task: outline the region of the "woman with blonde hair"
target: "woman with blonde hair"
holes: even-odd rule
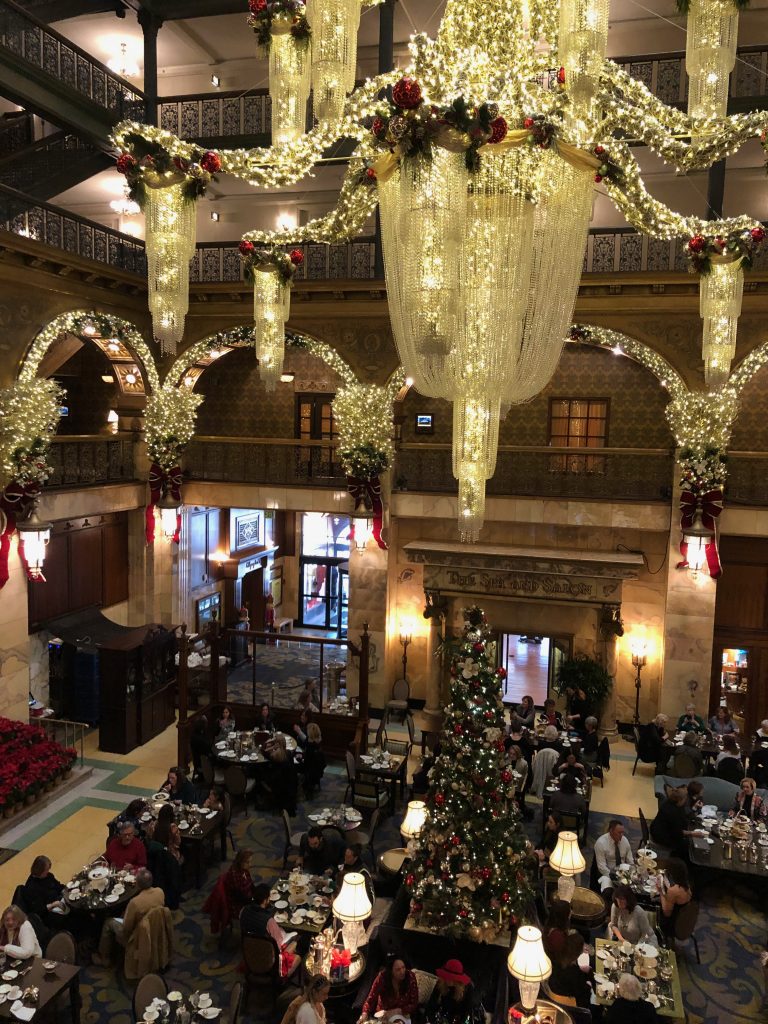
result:
[[[307,727],[307,742],[304,749],[302,769],[303,773],[303,784],[305,796],[310,796],[320,785],[326,766],[326,758],[321,748],[322,740],[322,734],[319,726],[315,722],[310,722]]]
[[[728,816],[744,815],[754,821],[763,820],[766,816],[766,806],[756,790],[756,781],[752,778],[746,777],[741,780],[739,791],[736,796],[733,807]]]
[[[42,951],[34,930],[25,913],[17,905],[9,905],[3,912],[0,921],[0,951],[9,957],[19,959],[27,959],[34,956],[38,957],[42,956]]]
[[[324,1004],[330,992],[330,982],[325,976],[317,974],[309,978],[302,993],[290,1003],[282,1019],[281,1024],[324,1024],[326,1017]]]

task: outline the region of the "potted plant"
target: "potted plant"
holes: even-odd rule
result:
[[[554,690],[560,697],[568,691],[582,690],[588,703],[596,715],[611,690],[612,680],[606,669],[597,661],[584,654],[579,654],[562,662],[554,683]]]

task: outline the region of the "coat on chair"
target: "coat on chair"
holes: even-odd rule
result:
[[[133,980],[138,979],[147,974],[164,970],[170,962],[173,951],[173,927],[171,911],[166,907],[155,907],[143,917],[131,934],[126,945],[125,960],[125,974],[127,979]]]

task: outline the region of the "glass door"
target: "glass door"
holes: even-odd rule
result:
[[[721,657],[719,705],[727,707],[737,729],[744,735],[748,711],[750,659],[748,649],[737,647],[723,647]]]
[[[338,605],[338,611],[337,630],[339,638],[346,638],[348,630],[349,590],[349,573],[348,568],[339,567],[339,587],[340,599]]]
[[[348,620],[348,599],[349,595],[348,564],[329,559],[311,559],[302,557],[300,577],[301,585],[300,605],[302,626],[326,630],[342,636],[346,635]]]

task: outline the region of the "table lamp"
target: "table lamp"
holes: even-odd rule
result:
[[[558,883],[558,898],[567,902],[571,902],[576,885],[574,877],[586,869],[586,863],[579,847],[577,835],[573,832],[563,831],[558,834],[558,841],[549,859],[549,866],[561,874]]]
[[[426,804],[422,801],[417,800],[408,802],[406,813],[400,828],[401,834],[410,853],[413,853],[413,848],[412,841],[418,838],[422,831],[426,822],[427,815]]]
[[[372,907],[367,891],[363,874],[358,872],[350,872],[344,875],[342,887],[332,904],[332,910],[335,917],[342,922],[342,935],[345,947],[353,957],[357,954],[357,950],[364,935],[362,922],[370,916]]]
[[[515,943],[508,957],[507,964],[510,974],[518,980],[522,1007],[528,1013],[534,1013],[540,983],[550,977],[552,970],[552,965],[544,950],[541,931],[534,926],[524,925],[519,928]]]

